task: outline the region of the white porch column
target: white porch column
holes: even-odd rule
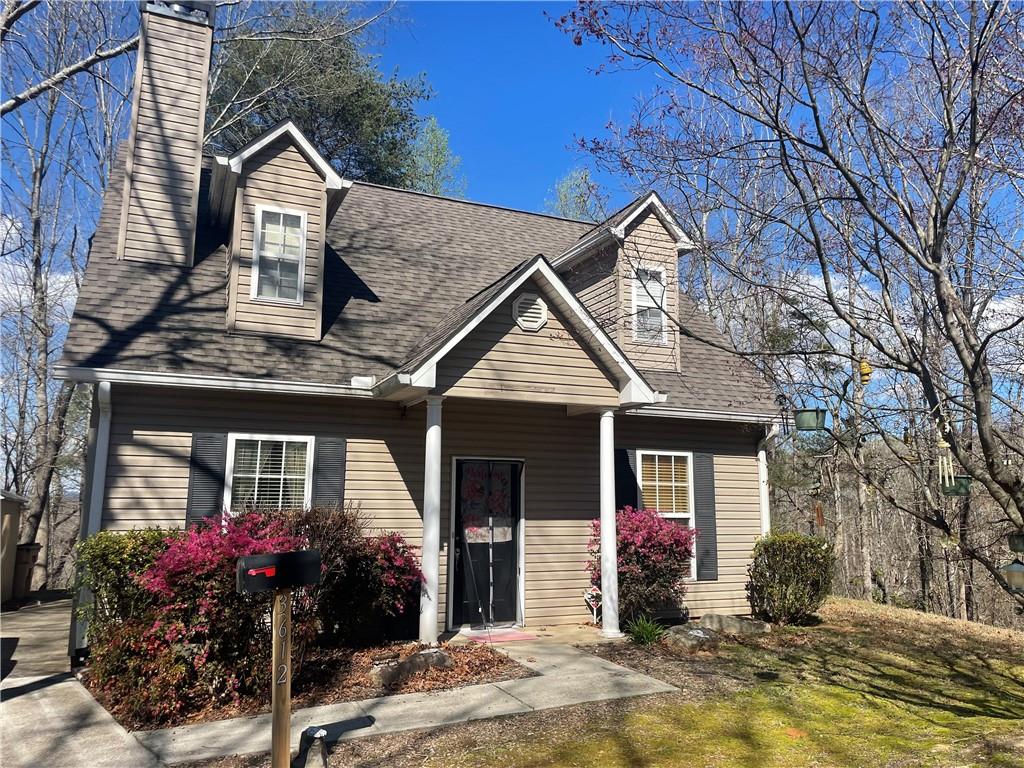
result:
[[[601,555],[602,625],[601,634],[606,637],[622,637],[619,627],[617,553],[615,490],[614,431],[614,411],[605,409],[600,416],[600,514],[601,534],[600,549]]]
[[[423,525],[421,566],[424,579],[421,592],[419,631],[419,642],[428,644],[437,642],[438,634],[440,530],[441,515],[442,396],[428,396],[427,401],[424,478]]]

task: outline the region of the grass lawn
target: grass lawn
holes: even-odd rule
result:
[[[678,766],[686,767],[797,768],[804,766],[933,767],[999,766],[1024,768],[1024,634],[852,601],[832,600],[822,609],[818,626],[786,629],[746,643],[724,643],[717,653],[679,657],[659,647],[641,648],[629,644],[593,646],[593,652],[677,685],[679,693],[589,704],[426,731],[360,739],[335,745],[331,766],[407,768],[413,766],[492,766],[528,768],[579,766],[588,768]],[[205,763],[217,767],[268,766],[266,755]]]
[[[752,768],[812,766],[1024,766],[1024,635],[855,601],[833,600],[823,608],[819,626],[786,629],[758,642],[724,645],[715,658],[721,674],[737,679],[751,678],[758,682],[735,693],[688,703],[675,698],[628,710],[617,720],[592,723],[580,733],[554,733],[525,743],[510,743],[493,750],[481,750],[459,762],[464,765],[541,766],[748,766]]]

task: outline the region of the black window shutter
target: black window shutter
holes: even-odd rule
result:
[[[714,467],[714,456],[710,453],[693,453],[693,462],[694,502],[695,506],[694,525],[698,532],[696,541],[697,563],[697,581],[713,581],[718,579],[717,535],[716,523]]]
[[[344,498],[344,486],[346,455],[346,442],[344,438],[336,437],[317,437],[315,441],[315,452],[312,489],[312,506],[317,507],[342,507]]]
[[[616,508],[620,509],[626,506],[638,507],[638,484],[636,464],[636,451],[632,449],[621,449],[617,448],[614,453],[615,467],[615,488]]]
[[[186,526],[194,525],[205,518],[220,514],[223,510],[226,458],[227,435],[222,433],[193,433],[189,466],[189,479],[186,518]]]

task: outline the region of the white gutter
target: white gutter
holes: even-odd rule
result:
[[[323,384],[311,382],[242,378],[226,376],[215,376],[115,369],[59,366],[54,370],[56,378],[91,383],[107,382],[111,383],[237,391],[346,397],[374,397],[374,389],[340,384]]]
[[[657,417],[678,418],[699,420],[778,425],[781,421],[781,417],[777,415],[766,414],[762,412],[741,412],[650,406],[645,406],[630,412],[630,414]]]
[[[772,424],[766,431],[764,437],[759,441],[757,457],[759,485],[759,500],[761,520],[761,532],[763,536],[770,533],[771,527],[769,481],[767,459],[767,446],[779,433],[779,424]]]

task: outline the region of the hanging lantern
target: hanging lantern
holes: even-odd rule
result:
[[[858,368],[860,377],[861,384],[866,387],[869,383],[873,369],[866,357],[860,359]]]
[[[954,497],[964,497],[969,495],[970,491],[970,483],[972,478],[968,475],[955,475],[945,482],[941,481],[940,482],[943,495]]]
[[[820,431],[825,429],[825,421],[826,413],[824,409],[798,409],[794,411],[794,422],[795,426],[798,431]]]
[[[1000,569],[1003,576],[1012,590],[1018,593],[1024,593],[1024,563],[1019,559],[1015,559],[1014,561]]]

